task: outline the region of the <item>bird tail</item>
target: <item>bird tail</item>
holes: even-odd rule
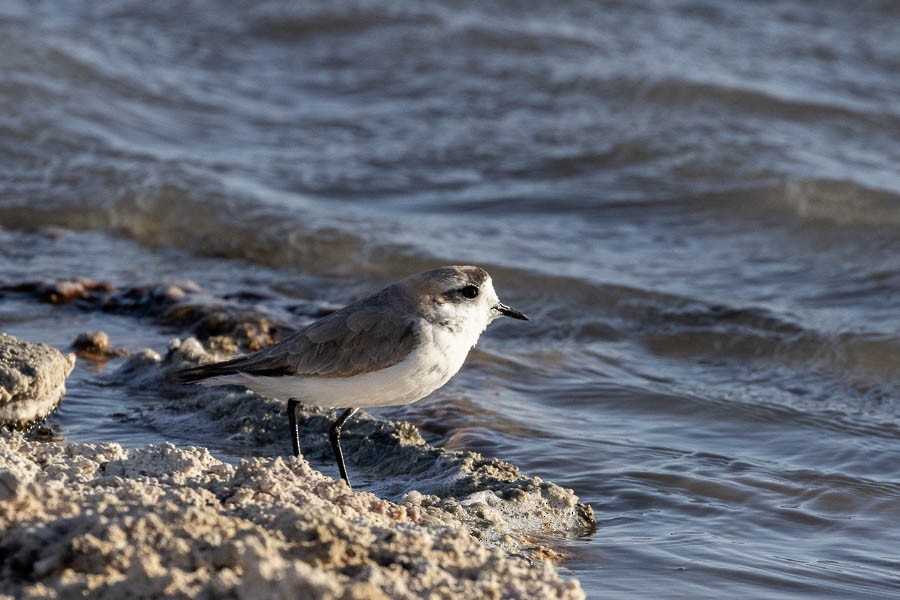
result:
[[[231,365],[236,361],[227,361],[186,368],[178,371],[174,373],[175,380],[184,383],[193,383],[200,382],[209,378],[236,374],[240,372]]]
[[[178,381],[184,383],[194,383],[213,378],[240,375],[271,376],[290,375],[291,371],[288,364],[274,364],[270,361],[261,361],[259,355],[248,355],[221,362],[187,368],[176,372],[173,377]]]

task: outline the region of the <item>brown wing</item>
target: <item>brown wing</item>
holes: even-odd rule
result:
[[[418,334],[417,320],[412,303],[398,287],[392,286],[375,295],[337,311],[315,322],[278,344],[255,353],[223,362],[182,370],[175,376],[183,382],[198,381],[211,377],[242,373],[257,375],[315,375],[331,377],[346,377],[387,368],[401,361],[416,345]]]

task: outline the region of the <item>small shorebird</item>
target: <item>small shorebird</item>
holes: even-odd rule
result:
[[[401,405],[418,401],[445,384],[461,367],[470,350],[490,323],[500,315],[528,321],[524,314],[501,303],[495,293],[490,275],[484,269],[474,266],[449,266],[409,276],[360,301],[345,307],[311,324],[277,344],[257,352],[227,361],[185,369],[176,374],[177,380],[208,385],[241,385],[267,397],[286,399],[294,456],[301,454],[296,409],[299,403],[345,409],[330,428],[329,436],[342,479],[350,486],[340,446],[341,427],[359,408]]]

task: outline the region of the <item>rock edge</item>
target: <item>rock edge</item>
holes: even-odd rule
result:
[[[65,384],[66,379],[73,370],[76,358],[74,354],[64,355],[56,349],[45,344],[23,341],[13,336],[0,333],[0,423],[18,429],[22,429],[33,423],[46,417],[59,403],[66,391]]]

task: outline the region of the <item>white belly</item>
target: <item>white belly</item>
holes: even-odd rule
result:
[[[212,378],[200,383],[207,385],[237,384],[242,385],[264,396],[286,400],[293,397],[311,405],[342,408],[392,406],[418,401],[445,384],[461,367],[478,336],[450,332],[438,327],[423,328],[421,342],[403,361],[383,370],[348,377],[288,376],[265,377],[241,374]]]

